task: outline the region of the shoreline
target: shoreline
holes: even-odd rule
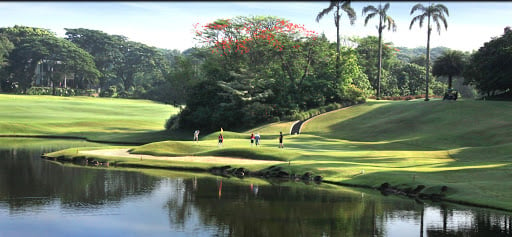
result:
[[[345,187],[352,187],[376,190],[380,191],[382,195],[394,195],[412,198],[421,203],[424,200],[435,202],[445,202],[472,207],[491,209],[501,211],[512,212],[512,210],[500,207],[447,198],[441,193],[433,193],[429,194],[421,193],[422,188],[418,186],[415,190],[409,189],[402,189],[389,186],[383,187],[386,183],[381,184],[380,187],[368,185],[331,181],[322,177],[318,181],[316,177],[307,177],[288,174],[283,172],[279,169],[275,169],[275,173],[271,178],[268,174],[268,170],[272,170],[275,164],[279,164],[288,163],[281,161],[255,160],[231,157],[205,156],[178,156],[174,157],[168,156],[156,156],[150,155],[130,154],[127,149],[100,149],[96,150],[91,150],[79,151],[76,155],[68,154],[57,156],[48,156],[44,154],[40,157],[49,160],[76,163],[77,160],[81,161],[89,159],[94,159],[111,161],[112,158],[117,157],[146,160],[161,161],[169,161],[169,166],[161,167],[149,164],[114,164],[114,166],[122,167],[137,168],[165,169],[170,170],[194,172],[208,172],[215,175],[240,177],[247,176],[265,179],[272,178],[279,178],[283,179],[322,182],[329,184]],[[266,164],[271,165],[266,173],[261,171],[252,172],[240,166],[245,164]],[[172,161],[183,162],[188,162],[202,164],[217,164],[220,166],[215,166],[208,168],[175,166],[171,164]]]
[[[93,140],[86,137],[75,136],[61,135],[39,135],[33,134],[35,135],[27,134],[20,135],[14,134],[0,134],[0,138],[31,138],[52,139],[60,139],[79,140],[83,140],[89,142],[106,144],[119,145],[135,145],[137,146],[146,144],[148,143],[127,142],[106,141],[100,140]]]

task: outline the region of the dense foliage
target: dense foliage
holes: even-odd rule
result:
[[[508,27],[503,36],[495,38],[473,53],[452,51],[445,47],[408,49],[394,46],[392,42],[383,43],[380,50],[379,38],[375,36],[344,38],[344,46],[338,46],[339,42],[330,42],[326,37],[285,19],[264,16],[246,17],[241,16],[230,19],[220,19],[205,25],[195,24],[196,38],[201,46],[183,51],[160,49],[131,41],[121,35],[112,35],[96,30],[79,28],[75,29],[66,28],[66,37],[60,38],[46,29],[22,26],[0,28],[0,91],[11,93],[65,95],[97,95],[106,97],[143,98],[183,106],[179,116],[169,119],[166,128],[200,128],[205,131],[223,128],[234,130],[274,121],[302,119],[315,115],[324,108],[361,102],[370,96],[377,96],[380,87],[381,98],[416,98],[424,93],[427,86],[431,89],[430,96],[442,95],[450,85],[466,98],[475,96],[474,86],[483,94],[510,93],[510,57],[511,33]],[[333,1],[325,13],[335,11],[338,5],[348,7],[348,3]],[[426,55],[430,54],[433,65],[429,65]],[[369,12],[376,16],[379,11]]]
[[[482,93],[485,93],[487,96],[505,92],[510,94],[512,87],[512,31],[508,26],[504,31],[503,35],[495,38],[483,45],[478,51],[471,55],[469,62],[464,73],[465,83],[473,85]]]
[[[341,76],[336,77],[334,60],[336,56],[335,45],[329,42],[324,35],[319,36],[313,32],[286,20],[273,17],[238,17],[233,19],[220,19],[197,30],[197,38],[205,45],[197,50],[195,58],[201,58],[200,63],[204,78],[198,83],[192,86],[188,95],[186,107],[177,120],[182,127],[199,127],[204,130],[215,130],[221,127],[236,128],[253,126],[260,123],[285,119],[293,119],[302,111],[333,103],[341,103],[345,101],[358,102],[364,100],[369,84],[357,61],[356,51],[349,49],[342,49]]]
[[[8,54],[8,60],[9,64],[6,68],[8,75],[2,79],[3,89],[7,91],[15,89],[25,91],[32,86],[38,64],[43,71],[44,69],[45,77],[40,77],[40,83],[47,85],[55,85],[65,83],[67,73],[73,72],[77,84],[94,84],[99,76],[99,72],[94,65],[92,56],[85,51],[74,44],[64,39],[56,37],[54,33],[42,29],[20,26],[13,27],[0,29],[0,34],[7,38],[14,46]]]
[[[395,47],[389,42],[383,44],[382,51],[382,76],[380,81],[381,87],[381,96],[398,96],[421,95],[426,85],[424,76],[425,66],[414,62],[400,60],[398,57],[402,51]],[[378,89],[378,79],[379,57],[378,38],[374,36],[369,36],[362,38],[357,38],[351,39],[358,43],[356,50],[359,57],[359,62],[368,78],[374,91]],[[445,85],[437,81],[429,74],[431,79],[430,84],[434,95],[441,95],[444,91]],[[377,93],[371,93],[376,95]]]

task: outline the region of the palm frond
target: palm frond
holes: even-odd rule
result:
[[[369,14],[366,16],[364,25],[366,26],[369,20],[375,16],[376,15],[378,14],[375,12],[370,14]]]
[[[445,27],[445,30],[447,30],[448,25],[447,21],[445,17],[441,15],[441,16],[438,17],[442,20],[442,21]]]
[[[412,27],[416,21],[419,21],[420,23],[420,29],[422,25],[423,17],[425,15],[419,15],[417,16],[416,16],[411,20],[410,27],[408,28],[412,29]]]
[[[369,12],[378,12],[378,9],[373,6],[374,5],[371,5],[364,7],[362,11],[362,15],[364,15]]]
[[[411,10],[410,15],[412,15],[416,10],[420,10],[424,12],[426,11],[426,9],[422,4],[418,3],[419,4],[414,5]]]
[[[443,12],[448,16],[449,16],[449,12],[447,7],[441,4],[436,4],[438,5],[433,6],[441,12]]]
[[[357,17],[357,16],[354,10],[350,5],[350,1],[344,1],[344,2],[341,7],[342,10],[347,13],[347,14],[349,18],[351,26],[352,25],[354,24]]]
[[[389,31],[392,27],[393,31],[396,31],[397,27],[397,26],[393,18],[389,16],[386,16],[386,19],[385,19],[388,23],[388,29]]]
[[[388,8],[389,10],[390,4],[391,3],[387,3],[384,5],[384,9],[383,7],[382,10],[383,12],[387,12]]]
[[[437,17],[433,17],[433,19],[436,25],[439,36],[441,32],[441,28],[440,23],[437,19]]]
[[[324,9],[318,14],[316,18],[316,22],[319,22],[320,18],[321,19],[327,14],[334,9],[336,5],[336,1],[331,1],[329,7],[328,7]]]
[[[440,34],[441,32],[441,28],[440,21],[443,22],[444,25],[446,30],[447,30],[447,22],[445,18],[443,17],[445,16],[438,15],[434,15],[433,18],[433,20],[436,24],[438,33]]]

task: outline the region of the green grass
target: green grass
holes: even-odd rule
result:
[[[147,154],[159,156],[183,156],[187,155],[200,156],[219,156],[243,158],[249,159],[264,160],[287,161],[291,159],[298,154],[290,150],[277,149],[277,145],[263,144],[263,143],[258,147],[255,146],[251,147],[248,139],[226,139],[222,147],[219,147],[217,140],[205,140],[197,143],[186,141],[167,141],[147,144],[145,145],[133,148],[130,152],[136,154]]]
[[[217,147],[218,131],[211,134],[201,134],[199,143],[192,142],[192,131],[181,136],[160,134],[164,141],[133,147],[132,153],[172,156],[190,155],[195,156],[223,156],[282,161],[290,161],[280,165],[283,169],[296,174],[307,172],[324,176],[324,180],[332,182],[376,187],[385,182],[397,187],[415,187],[421,184],[427,186],[425,193],[438,193],[443,185],[449,186],[446,195],[448,199],[512,211],[512,164],[512,103],[495,101],[447,101],[433,100],[426,102],[421,100],[411,101],[379,101],[371,100],[363,104],[318,116],[304,124],[301,135],[288,135],[292,122],[274,123],[238,133],[224,128],[225,143],[222,148]],[[17,113],[4,113],[0,119],[0,127],[0,133],[15,134],[23,133],[23,128],[28,128],[29,133],[54,134],[75,134],[78,130],[88,136],[133,141],[145,133],[153,134],[160,132],[163,123],[173,111],[171,107],[146,101],[114,100],[109,99],[42,97],[25,98],[15,97],[19,100],[26,100],[30,103],[15,109],[17,103],[11,100],[11,110]],[[207,169],[214,165],[207,163],[154,161],[130,159],[119,157],[98,157],[136,166],[191,169]],[[54,112],[61,115],[49,120],[49,115],[33,116],[36,121],[33,126],[25,117],[31,111],[44,109],[30,107],[45,106],[37,103],[42,99],[48,101],[54,100],[62,105],[54,108]],[[261,147],[250,147],[249,136],[251,132],[260,132],[263,141]],[[75,112],[79,114],[88,111],[88,122],[82,125],[77,120]],[[285,134],[285,149],[279,149],[277,137],[280,130]],[[72,157],[76,155],[76,150],[70,149],[54,155]],[[112,120],[126,121],[115,126],[116,132],[110,131],[114,126],[107,122]],[[246,166],[250,169],[264,169],[264,165]],[[11,96],[1,95],[0,101],[6,101]],[[75,106],[65,106],[64,98]],[[125,122],[131,119],[138,119],[139,123]],[[84,105],[83,109],[69,109]],[[146,116],[137,115],[145,110]],[[54,119],[56,126],[49,126]],[[16,122],[24,125],[16,128]],[[102,109],[96,108],[101,103]],[[67,111],[60,110],[67,107]],[[67,120],[62,117],[73,118]]]
[[[198,144],[184,142],[189,146],[180,147],[179,151],[165,148],[164,143],[150,144],[133,149],[137,152],[150,154],[154,150],[163,155],[192,154],[199,155],[207,153],[217,155],[224,150],[239,152],[239,157],[245,157],[248,150],[257,154],[249,154],[253,158],[269,155],[264,159],[289,160],[292,165],[282,164],[284,168],[299,174],[308,171],[324,176],[327,181],[376,187],[385,182],[398,187],[415,187],[420,184],[428,186],[425,192],[439,192],[443,185],[448,186],[447,198],[464,202],[512,210],[512,185],[507,182],[512,176],[512,167],[509,163],[512,159],[512,135],[512,104],[507,102],[479,101],[464,101],[450,102],[435,100],[428,102],[418,101],[374,101],[317,117],[304,125],[302,134],[285,136],[285,150],[277,149],[277,141],[274,136],[262,141],[262,147],[255,149],[249,147],[248,138],[242,139],[234,133],[228,133],[233,139],[226,138],[226,144],[220,149],[215,147],[215,135],[208,136]],[[282,128],[266,128],[273,133]]]
[[[171,115],[178,113],[178,108],[145,100],[135,100],[108,98],[78,97],[34,96],[0,94],[0,135],[53,135],[82,137],[97,141],[129,142],[144,143],[174,138],[182,138],[184,134],[173,134],[163,131],[165,122]]]

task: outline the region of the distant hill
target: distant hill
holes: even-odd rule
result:
[[[410,62],[410,60],[416,57],[422,56],[424,57],[426,53],[426,47],[407,48],[405,47],[395,47],[400,50],[397,54],[398,59],[399,59],[406,62]],[[441,46],[439,47],[431,48],[430,51],[430,55],[432,63],[438,57],[445,51],[451,49],[446,47]]]

